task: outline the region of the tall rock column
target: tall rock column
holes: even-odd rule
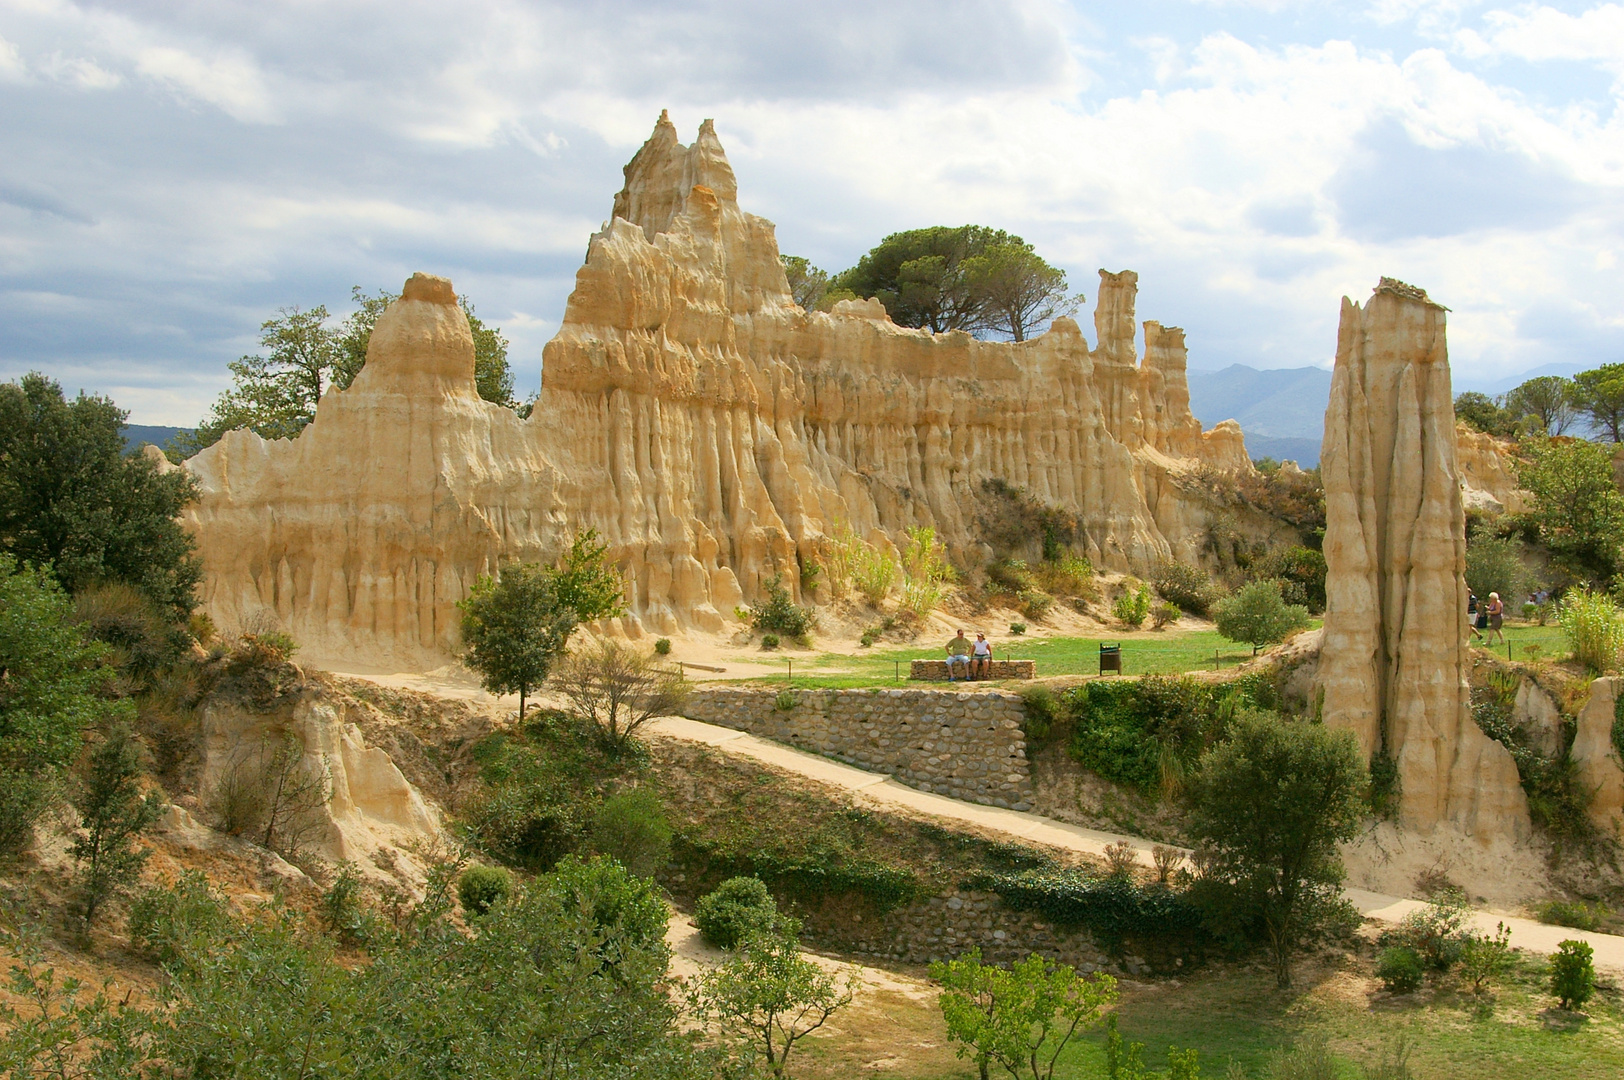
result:
[[[1529,828],[1526,802],[1510,752],[1480,732],[1472,718],[1467,673],[1464,515],[1456,462],[1455,425],[1446,344],[1445,311],[1421,290],[1384,277],[1364,309],[1344,297],[1321,461],[1326,501],[1327,612],[1319,675],[1326,724],[1353,730],[1368,758],[1384,752],[1397,764],[1402,824],[1424,831],[1444,823],[1481,840],[1523,837]]]

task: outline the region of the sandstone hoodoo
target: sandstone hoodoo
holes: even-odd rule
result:
[[[442,664],[456,646],[456,604],[476,577],[504,561],[552,558],[576,529],[597,528],[629,580],[626,633],[717,630],[777,572],[798,591],[797,568],[839,521],[874,542],[893,544],[909,525],[931,524],[957,558],[982,561],[974,509],[981,482],[997,478],[1080,515],[1082,548],[1102,568],[1143,570],[1169,556],[1197,562],[1212,510],[1198,490],[1174,481],[1194,469],[1250,470],[1240,430],[1231,422],[1204,433],[1189,412],[1183,331],[1146,322],[1143,360],[1136,354],[1135,273],[1101,273],[1092,350],[1076,322],[1064,317],[1035,339],[1015,344],[895,327],[877,301],[843,301],[830,313],[804,311],[792,300],[771,223],[739,209],[734,176],[709,120],[688,147],[665,116],[628,166],[608,224],[592,238],[557,337],[545,347],[543,392],[528,422],[474,393],[470,334],[448,281],[419,274],[378,322],[363,373],[349,389],[330,391],[299,438],[271,443],[239,430],[188,462],[203,491],[191,519],[207,569],[205,604],[221,625],[240,626],[271,611],[317,662],[413,666]]]
[[[1483,840],[1524,837],[1530,829],[1527,804],[1510,752],[1483,734],[1472,719],[1467,656],[1464,507],[1456,460],[1456,437],[1445,331],[1445,309],[1415,288],[1384,277],[1365,307],[1344,299],[1321,461],[1326,501],[1327,612],[1318,673],[1325,723],[1353,730],[1368,758],[1384,755],[1396,765],[1403,825],[1425,831],[1444,823]]]

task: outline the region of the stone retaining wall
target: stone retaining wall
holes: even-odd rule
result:
[[[955,889],[866,922],[843,926],[839,932],[818,934],[848,953],[920,964],[955,958],[978,947],[985,962],[1013,964],[1034,953],[1084,972],[1107,971],[1141,974],[1151,969],[1144,958],[1128,954],[1116,959],[1098,947],[1086,930],[1062,930],[1035,913],[1010,911],[994,893]]]
[[[995,679],[1031,679],[1035,677],[1035,662],[1031,660],[993,660],[988,678]],[[910,664],[910,679],[925,681],[948,681],[948,668],[946,660],[913,660]],[[956,674],[962,677],[965,669],[961,668]]]
[[[1032,804],[1032,789],[1022,726],[1023,712],[1019,696],[1000,691],[958,692],[918,689],[787,691],[794,699],[793,708],[781,709],[780,691],[739,688],[707,688],[692,693],[684,711],[688,717],[769,738],[891,776],[916,788],[986,805],[1028,810]]]

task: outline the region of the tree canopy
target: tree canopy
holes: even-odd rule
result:
[[[570,635],[580,623],[619,615],[623,610],[624,579],[606,560],[606,547],[598,542],[594,529],[579,534],[556,567],[515,563],[503,568],[495,578],[483,574],[461,604],[465,662],[481,676],[483,686],[492,693],[518,693],[521,719],[529,693],[542,684],[565,651]]]
[[[1612,443],[1624,442],[1624,363],[1614,363],[1576,374],[1572,382],[1572,404],[1589,419],[1594,430]]]
[[[848,289],[858,296],[878,298],[897,325],[926,328],[938,333],[951,330],[1004,334],[1020,342],[1042,323],[1074,310],[1081,297],[1067,297],[1065,272],[1047,264],[1023,238],[983,226],[967,225],[956,227],[936,226],[890,234],[850,269],[830,280],[829,288]]]
[[[1605,447],[1583,440],[1561,439],[1529,440],[1518,469],[1518,484],[1533,495],[1533,506],[1526,516],[1559,569],[1575,580],[1609,589],[1615,575],[1624,567],[1624,498],[1615,482],[1610,454]]]
[[[1230,640],[1252,644],[1255,654],[1260,646],[1284,640],[1287,635],[1310,625],[1307,606],[1288,604],[1283,599],[1281,582],[1274,580],[1256,580],[1245,585],[1230,597],[1217,603],[1214,608],[1215,625],[1219,633]]]
[[[184,471],[159,472],[157,463],[142,455],[125,455],[122,429],[128,414],[106,398],[81,395],[69,402],[56,382],[34,372],[13,383],[0,384],[0,551],[52,573],[64,588],[73,593],[95,584],[122,582],[137,588],[154,601],[183,615],[191,610],[201,572],[192,541],[175,519],[196,496],[195,482]]]
[[[1575,387],[1571,380],[1557,376],[1543,376],[1528,380],[1505,395],[1505,410],[1516,420],[1531,416],[1537,419],[1541,427],[1547,434],[1561,435],[1570,427],[1576,416],[1576,408],[1573,402]]]
[[[226,432],[244,427],[269,440],[295,437],[313,418],[322,394],[330,387],[347,388],[363,368],[374,325],[398,295],[383,289],[371,295],[354,286],[351,293],[356,310],[336,325],[329,325],[332,315],[323,304],[307,310],[295,306],[279,309],[278,315],[262,323],[260,341],[265,353],[245,356],[229,364],[233,384],[212,406],[209,414],[193,433],[178,437],[169,446],[173,456],[189,456],[219,440]],[[489,402],[524,411],[513,398],[513,376],[507,357],[508,341],[497,328],[485,325],[466,296],[459,296],[459,303],[469,322],[475,345],[475,377],[479,395]]]
[[[84,729],[124,707],[105,700],[99,693],[113,675],[102,663],[104,647],[87,642],[71,622],[71,603],[57,582],[45,571],[19,566],[11,556],[0,552],[0,859],[26,847],[33,821],[42,812],[58,779],[79,753]]]

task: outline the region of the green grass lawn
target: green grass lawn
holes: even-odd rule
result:
[[[1232,1060],[1252,1076],[1260,1076],[1270,1053],[1319,1036],[1327,1040],[1345,1078],[1363,1078],[1362,1064],[1372,1063],[1402,1033],[1414,1047],[1409,1067],[1417,1080],[1470,1077],[1474,1080],[1561,1080],[1624,1075],[1624,1020],[1616,991],[1599,991],[1580,1018],[1549,1010],[1554,1003],[1545,989],[1545,962],[1525,959],[1495,994],[1492,1011],[1480,1012],[1472,996],[1460,993],[1447,976],[1442,987],[1402,996],[1371,995],[1372,982],[1332,968],[1315,975],[1299,970],[1299,986],[1285,993],[1274,988],[1272,976],[1254,971],[1199,973],[1181,987],[1165,984],[1130,994],[1117,1012],[1124,1037],[1144,1044],[1146,1066],[1165,1069],[1169,1045],[1199,1050],[1202,1076],[1222,1077]],[[1070,1080],[1105,1075],[1102,1042],[1095,1033],[1066,1051],[1055,1077]]]
[[[1213,630],[1187,631],[1137,631],[1100,637],[1003,637],[994,642],[996,658],[1035,660],[1038,677],[1097,675],[1100,643],[1121,644],[1124,674],[1164,674],[1230,668],[1253,658],[1250,647],[1229,641]],[[756,669],[743,677],[751,681],[793,682],[797,686],[811,688],[856,688],[907,684],[910,660],[942,658],[945,641],[906,647],[877,647],[851,655],[811,652],[764,652],[748,662]],[[1569,650],[1559,628],[1554,625],[1508,625],[1504,632],[1516,661],[1565,657]],[[1506,655],[1505,644],[1483,646],[1501,658]],[[1538,653],[1529,653],[1529,646],[1537,646]]]

